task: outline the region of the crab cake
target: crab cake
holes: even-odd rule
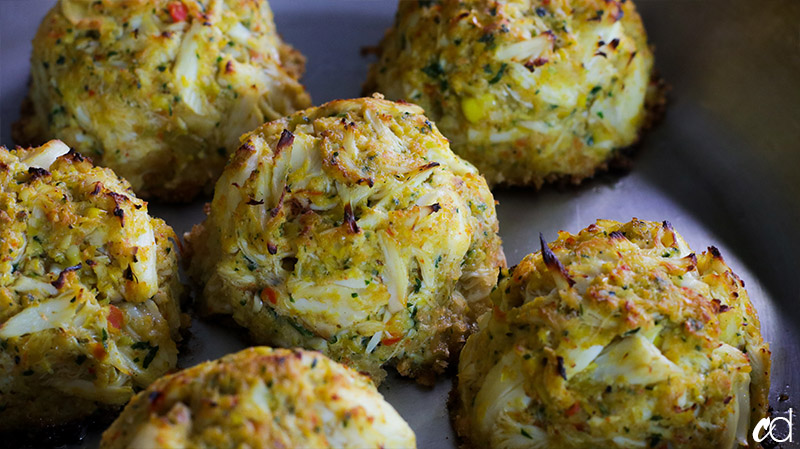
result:
[[[103,435],[101,449],[128,448],[293,448],[416,448],[414,432],[391,405],[387,403],[368,378],[316,352],[255,347],[163,377],[134,397],[120,416]]]
[[[480,330],[469,339],[461,355],[457,385],[451,410],[456,431],[473,447],[510,448],[735,448],[748,445],[749,431],[766,414],[771,353],[760,335],[760,323],[742,282],[725,263],[716,247],[696,256],[670,225],[634,220],[625,224],[601,220],[575,235],[564,232],[549,246],[542,240],[542,250],[523,259],[519,265],[503,273],[492,297],[494,312],[481,321]]]
[[[17,143],[38,144],[55,137],[127,179],[140,197],[170,200],[189,200],[204,190],[209,193],[230,153],[238,147],[238,136],[264,123],[310,105],[310,98],[297,80],[304,69],[304,57],[280,40],[275,29],[272,13],[266,0],[60,0],[45,17],[33,42],[31,87],[21,121],[15,125],[14,136]]]
[[[651,84],[653,59],[641,20],[632,1],[600,0],[531,0],[509,1],[471,0],[443,0],[435,1],[400,1],[395,23],[379,46],[380,60],[371,67],[365,89],[384,93],[389,99],[405,99],[421,105],[439,127],[456,153],[475,164],[491,184],[540,186],[547,181],[566,180],[577,183],[619,156],[619,150],[634,143],[648,118],[646,99],[649,89],[652,107],[662,98],[656,83]]]
[[[230,314],[241,325],[249,329],[256,342],[288,347],[298,346],[319,350],[336,360],[369,374],[378,382],[384,377],[383,364],[395,365],[399,373],[429,381],[458,353],[466,336],[474,330],[476,317],[488,307],[488,295],[504,262],[493,197],[478,170],[451,152],[447,141],[416,105],[388,102],[377,97],[335,101],[267,124],[242,138],[242,144],[218,182],[207,220],[186,236],[192,254],[190,274],[203,288],[199,303],[204,312]]]
[[[51,141],[39,148],[9,150],[0,146],[0,374],[0,432],[21,430],[79,420],[99,408],[123,406],[133,395],[134,389],[144,387],[175,366],[181,317],[179,303],[183,290],[178,278],[176,235],[162,220],[149,217],[146,203],[134,196],[128,183],[108,169],[95,167],[60,141]]]

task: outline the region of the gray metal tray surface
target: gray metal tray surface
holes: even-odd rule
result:
[[[800,408],[794,389],[800,384],[800,195],[800,1],[703,0],[637,0],[637,4],[656,52],[656,66],[672,88],[665,118],[645,136],[636,153],[631,172],[603,175],[576,188],[533,190],[519,189],[495,191],[502,236],[509,266],[536,249],[539,231],[552,241],[559,229],[576,232],[600,218],[626,221],[634,217],[649,220],[669,220],[696,251],[715,244],[746,285],[761,318],[763,336],[771,344],[773,372],[770,400],[775,416],[788,416],[788,410]],[[361,55],[360,48],[375,45],[393,20],[396,0],[271,0],[280,34],[309,58],[304,81],[315,104],[359,95],[370,59]],[[0,0],[0,144],[11,146],[10,127],[18,115],[29,72],[30,41],[52,0]],[[431,389],[391,375],[380,390],[416,431],[419,448],[451,448],[457,445],[447,416],[446,401],[453,378],[443,378]],[[248,346],[242,334],[215,323],[194,319],[188,348],[179,360],[184,368]],[[183,206],[150,203],[150,211],[170,223],[180,235],[202,219],[202,200]],[[101,429],[92,429],[81,444],[69,447],[96,447]],[[783,443],[781,447],[800,447],[800,429],[792,429],[795,443]],[[775,436],[785,435],[787,428],[778,428]]]

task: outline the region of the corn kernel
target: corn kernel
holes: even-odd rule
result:
[[[104,211],[98,208],[92,207],[87,210],[86,215],[89,218],[96,218],[101,217],[104,213]]]
[[[81,262],[79,246],[75,245],[71,245],[66,251],[66,257],[69,265],[72,266],[76,265]]]
[[[494,96],[490,92],[477,97],[471,97],[463,99],[461,103],[462,111],[467,120],[472,123],[476,123],[485,117],[491,109],[496,103]]]

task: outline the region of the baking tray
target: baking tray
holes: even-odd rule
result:
[[[537,248],[539,231],[552,241],[559,229],[576,232],[599,218],[669,220],[696,251],[713,244],[719,247],[730,266],[742,277],[761,318],[763,336],[771,344],[773,368],[770,401],[776,416],[785,416],[800,403],[792,392],[800,382],[800,287],[800,103],[800,1],[707,0],[637,0],[637,4],[656,50],[656,66],[672,88],[666,116],[640,143],[631,172],[604,175],[576,188],[535,190],[500,190],[495,192],[505,250],[510,266]],[[304,81],[315,104],[359,95],[369,60],[361,55],[361,48],[375,45],[393,20],[396,0],[271,0],[279,32],[309,58]],[[0,144],[11,145],[10,125],[18,116],[29,72],[30,42],[40,21],[54,0],[0,0]],[[380,389],[416,431],[419,448],[455,448],[445,406],[452,379],[446,377],[430,389],[392,375]],[[210,322],[194,320],[188,348],[181,356],[180,365],[186,367],[246,347],[242,334]],[[202,202],[183,206],[150,203],[150,212],[165,219],[180,235],[202,219]],[[68,447],[96,447],[100,430],[90,429],[83,443]],[[800,447],[800,429],[793,429],[794,443],[783,443],[782,447]],[[778,427],[776,437],[789,429]]]

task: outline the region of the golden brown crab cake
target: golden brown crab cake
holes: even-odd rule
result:
[[[263,448],[416,448],[415,435],[409,426],[391,405],[387,403],[368,378],[313,351],[278,349],[255,347],[163,377],[134,397],[119,417],[103,435],[100,449],[131,448]]]
[[[100,407],[121,407],[133,396],[135,388],[143,388],[176,365],[180,322],[179,303],[183,290],[178,277],[176,237],[172,229],[161,220],[148,216],[147,204],[134,196],[128,183],[108,169],[96,167],[59,141],[51,141],[39,148],[9,150],[0,146],[0,373],[0,431],[20,431],[34,427],[61,424],[87,416]]]
[[[21,121],[14,126],[16,143],[39,144],[51,138],[61,139],[78,151],[129,180],[139,196],[169,200],[189,200],[205,190],[209,194],[230,153],[238,147],[238,136],[264,123],[310,105],[310,98],[297,80],[302,72],[305,58],[279,39],[267,0],[60,0],[44,19],[33,42],[31,87]]]
[[[749,431],[766,413],[771,354],[760,333],[760,323],[742,282],[725,263],[716,247],[696,256],[669,224],[635,220],[625,224],[601,219],[576,235],[564,232],[549,246],[542,240],[542,251],[528,256],[515,268],[504,271],[492,297],[494,312],[481,321],[480,330],[470,337],[462,353],[451,412],[457,432],[473,447],[512,448],[735,448],[748,445]]]
[[[517,1],[467,0],[438,0],[430,1],[400,1],[395,23],[379,46],[379,61],[371,66],[365,90],[382,92],[390,99],[403,99],[419,104],[451,142],[452,150],[477,166],[490,184],[539,186],[562,178],[576,183],[600,170],[624,148],[636,142],[648,115],[645,105],[648,92],[654,105],[663,98],[656,84],[651,85],[653,60],[643,25],[632,1],[582,0],[521,0]]]
[[[488,307],[488,295],[505,261],[499,236],[494,200],[481,174],[471,165],[451,152],[447,141],[416,105],[388,102],[377,97],[335,101],[267,124],[242,138],[242,144],[218,182],[207,220],[186,237],[192,253],[190,275],[203,288],[198,302],[204,312],[229,314],[250,332],[256,342],[280,346],[317,349],[336,360],[369,374],[379,383],[385,374],[381,365],[395,365],[401,374],[431,380],[459,351],[467,335],[473,331],[476,317]]]

